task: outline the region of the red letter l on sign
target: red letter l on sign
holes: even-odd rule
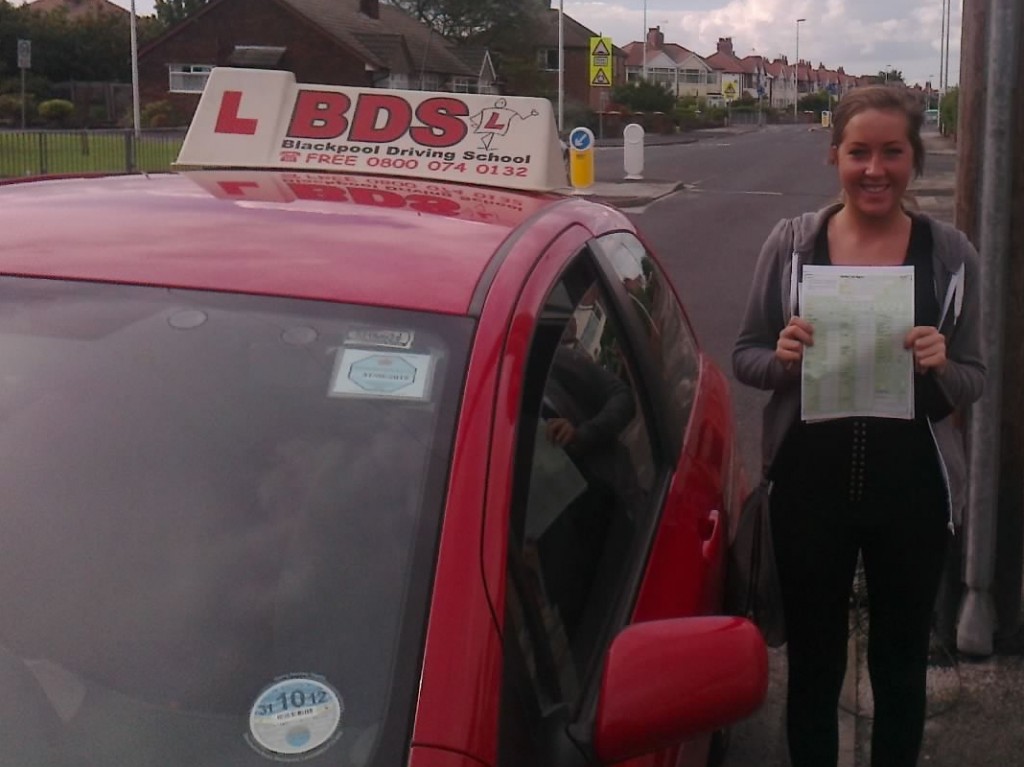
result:
[[[250,118],[242,118],[238,116],[238,112],[242,96],[242,91],[224,91],[215,127],[215,133],[222,133],[248,135],[255,135],[257,127],[257,120]]]

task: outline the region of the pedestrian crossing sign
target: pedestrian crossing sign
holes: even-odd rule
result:
[[[611,37],[590,37],[589,53],[590,65],[590,86],[595,87],[610,87],[612,83],[612,47]]]

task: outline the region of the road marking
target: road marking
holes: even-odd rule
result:
[[[685,191],[715,194],[724,194],[756,196],[784,196],[784,193],[775,191],[735,190],[726,190],[704,189],[696,188],[696,184],[700,182],[696,182],[693,184],[685,184]]]

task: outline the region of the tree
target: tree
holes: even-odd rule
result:
[[[206,5],[210,0],[155,0],[155,11],[160,22],[168,28],[174,26]]]
[[[939,124],[944,135],[956,134],[958,126],[959,100],[959,88],[955,87],[947,90],[941,101],[940,106]]]
[[[51,12],[40,12],[27,5],[14,8],[11,14],[11,5],[4,0],[0,2],[0,49],[6,54],[0,64],[0,72],[9,77],[18,73],[15,57],[15,38],[29,39],[32,43],[32,67],[29,74],[52,82],[75,81],[128,81],[130,77],[130,41],[129,24],[126,14],[93,13],[72,22],[63,9]]]
[[[611,100],[615,103],[621,104],[634,111],[643,112],[670,112],[675,104],[675,95],[666,87],[657,83],[641,80],[632,82],[613,88],[611,96]]]
[[[875,79],[880,84],[890,84],[897,83],[904,84],[904,79],[903,74],[900,70],[892,69],[886,70],[879,70],[878,74]]]
[[[463,41],[482,35],[493,35],[507,31],[520,30],[529,25],[539,12],[549,8],[549,4],[540,0],[388,0],[388,4],[396,7],[428,25],[443,37],[454,42]]]
[[[804,96],[798,101],[798,109],[802,111],[812,111],[818,113],[831,110],[831,96],[826,90],[820,90],[815,93]]]

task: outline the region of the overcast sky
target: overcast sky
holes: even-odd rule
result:
[[[875,74],[889,66],[902,72],[908,83],[924,83],[930,79],[938,88],[941,51],[943,0],[552,0],[552,8],[563,2],[563,11],[597,33],[611,37],[616,46],[643,39],[645,26],[662,28],[666,42],[674,42],[705,56],[715,52],[718,37],[732,37],[735,51],[739,57],[757,53],[771,58],[783,53],[793,60],[796,52],[796,18],[801,18],[799,41],[801,58],[833,68],[843,66],[848,74]],[[951,0],[951,29],[949,37],[949,85],[959,82],[961,1]],[[138,14],[152,14],[154,5],[152,0],[136,0]],[[121,6],[130,7],[130,0],[112,0]]]
[[[943,0],[562,0],[564,12],[596,32],[611,37],[616,46],[643,39],[645,27],[660,27],[667,42],[674,42],[705,56],[715,53],[718,37],[731,37],[737,56],[758,54],[773,58],[781,53],[795,59],[797,18],[807,19],[799,25],[799,57],[830,68],[842,66],[848,74],[875,74],[888,66],[901,71],[909,84],[930,80],[938,88],[941,53]],[[951,1],[948,78],[951,86],[959,81],[961,2]]]

